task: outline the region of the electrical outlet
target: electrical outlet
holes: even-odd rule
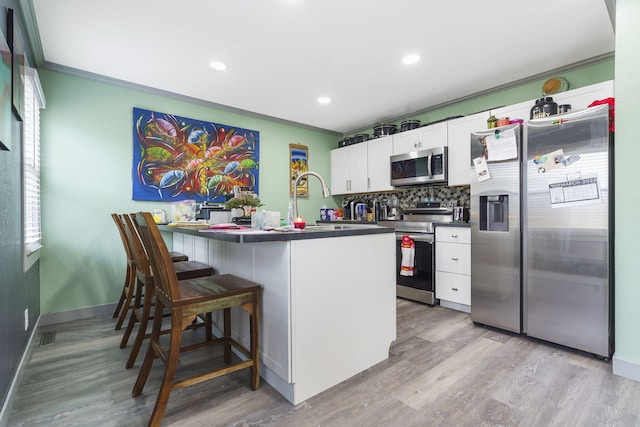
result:
[[[27,331],[29,327],[29,317],[28,308],[26,308],[24,312],[24,327],[25,331]]]

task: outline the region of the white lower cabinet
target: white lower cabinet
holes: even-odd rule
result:
[[[470,312],[470,286],[471,282],[470,269],[471,261],[470,228],[453,226],[441,226],[437,226],[435,235],[436,239],[436,260],[435,264],[436,274],[435,284],[436,288],[436,298],[440,299],[440,304],[446,307],[456,309],[461,311]]]

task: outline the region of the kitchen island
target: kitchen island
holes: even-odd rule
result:
[[[215,267],[219,273],[229,273],[260,283],[263,287],[260,340],[261,376],[293,404],[297,404],[388,358],[390,346],[396,335],[395,274],[395,236],[392,228],[370,226],[332,225],[309,226],[303,231],[282,232],[255,230],[212,231],[160,226],[173,240],[173,249],[185,253],[190,259],[207,263]],[[232,336],[244,345],[248,345],[248,319],[235,311],[232,318]]]

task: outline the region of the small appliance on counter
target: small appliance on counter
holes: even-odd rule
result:
[[[206,202],[196,207],[196,220],[203,219],[213,224],[218,223],[222,223],[229,222],[231,218],[231,212],[225,209],[223,204],[211,204]]]
[[[459,206],[455,206],[457,207],[453,207],[453,222],[465,222],[465,223],[469,221],[469,211],[467,208]]]
[[[355,203],[354,208],[355,220],[360,221],[366,221],[367,219],[367,205],[366,203],[358,202],[360,203]]]
[[[402,217],[401,210],[399,206],[399,202],[398,197],[395,193],[391,197],[390,205],[389,206],[387,216],[387,220],[393,221],[396,220],[400,220]]]

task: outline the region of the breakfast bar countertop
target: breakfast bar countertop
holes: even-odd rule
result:
[[[160,231],[188,234],[205,238],[236,243],[252,243],[286,241],[352,236],[390,233],[394,233],[394,229],[387,227],[381,227],[374,225],[347,225],[321,224],[319,225],[307,225],[304,230],[281,231],[271,230],[265,230],[254,228],[248,228],[224,230],[208,229],[197,229],[164,225],[159,225]]]

